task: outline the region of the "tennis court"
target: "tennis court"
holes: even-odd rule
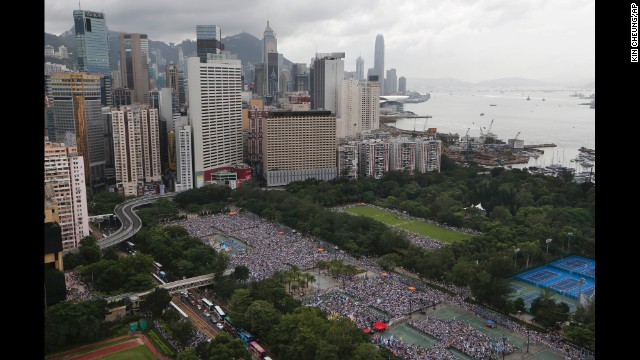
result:
[[[235,238],[231,237],[227,237],[220,235],[214,235],[212,236],[207,236],[203,238],[203,241],[213,247],[217,251],[224,251],[230,253],[237,253],[241,252],[246,251],[247,245],[241,241]]]
[[[570,256],[570,257],[556,261],[548,265],[543,266],[521,273],[513,278],[536,287],[549,289],[556,293],[576,300],[581,294],[591,299],[595,294],[595,276],[595,261],[577,256]]]

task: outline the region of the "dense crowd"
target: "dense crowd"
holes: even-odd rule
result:
[[[64,274],[66,286],[66,300],[69,301],[77,302],[90,300],[92,298],[90,286],[86,284],[81,280],[80,276],[73,271],[65,271]]]
[[[314,268],[317,262],[337,259],[369,271],[376,276],[339,279],[347,281],[342,293],[337,288],[325,289],[324,296],[311,298],[306,304],[319,307],[330,316],[348,316],[361,328],[369,327],[375,321],[402,319],[411,312],[441,303],[452,304],[484,318],[493,320],[501,326],[522,333],[527,333],[525,328],[505,317],[465,301],[470,295],[469,289],[457,287],[449,284],[436,283],[456,293],[454,297],[435,290],[407,277],[399,275],[380,276],[382,269],[375,264],[375,258],[356,259],[318,238],[297,232],[281,224],[271,222],[251,213],[246,212],[233,215],[219,214],[189,218],[169,223],[182,226],[193,236],[203,238],[219,235],[238,239],[246,245],[246,249],[230,253],[230,268],[244,264],[250,271],[250,278],[255,281],[267,278],[280,270],[288,270],[292,265],[304,270]],[[387,347],[399,355],[409,359],[448,359],[454,357],[445,349],[454,347],[474,357],[482,357],[491,351],[490,339],[480,332],[459,321],[436,323],[434,319],[426,332],[438,338],[435,334],[442,336],[442,328],[457,334],[442,339],[434,346],[428,349],[397,340],[391,341],[380,338],[376,345]],[[543,334],[530,331],[530,341],[543,344],[565,355],[567,359],[593,359],[561,341],[560,336],[551,333]],[[409,236],[415,244],[423,240],[422,247],[437,247],[442,245],[428,242],[425,238]],[[507,342],[507,353],[514,350],[513,344]],[[416,323],[416,329],[427,325]],[[415,291],[408,291],[409,286],[415,287]],[[397,216],[407,216],[397,211]],[[468,229],[467,233],[476,233]]]
[[[447,350],[442,343],[438,342],[431,347],[427,348],[412,344],[393,338],[393,336],[387,337],[383,337],[376,334],[372,338],[373,343],[378,346],[387,348],[397,356],[401,357],[408,360],[454,360],[457,358]]]

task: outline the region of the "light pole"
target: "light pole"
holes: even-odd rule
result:
[[[548,256],[548,251],[549,243],[553,242],[552,241],[552,239],[550,238],[545,240],[546,244],[546,252]]]
[[[570,251],[570,240],[573,235],[574,235],[573,232],[568,232],[567,234],[568,238],[567,253]]]
[[[506,345],[506,338],[504,334],[503,335],[502,339],[503,341],[502,352],[502,356],[503,360],[505,359]]]
[[[517,249],[514,249],[515,254],[514,259],[514,265],[516,268],[517,270],[517,255],[520,251],[520,248],[515,248]]]
[[[582,305],[581,304],[581,293],[582,287],[585,283],[586,282],[584,278],[582,276],[579,281],[579,285],[578,300],[578,306]]]
[[[409,286],[408,289],[410,291],[410,295],[409,299],[410,309],[409,318],[412,318],[412,299],[413,293],[416,289],[415,287],[411,286]]]

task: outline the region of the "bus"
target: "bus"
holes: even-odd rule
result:
[[[215,311],[213,303],[211,303],[208,299],[204,298],[201,299],[202,304],[207,310],[211,311]]]
[[[174,309],[176,309],[179,314],[182,315],[183,318],[188,318],[188,315],[182,310],[172,301],[170,303]]]
[[[157,262],[153,262],[154,267],[156,268],[156,272],[160,272],[162,269],[162,264],[161,264]]]
[[[244,343],[248,345],[251,342],[255,340],[254,336],[252,334],[245,330],[242,330],[238,329],[237,332],[238,336]]]
[[[129,251],[133,251],[135,248],[135,243],[134,245],[131,241],[127,241],[123,243],[125,250],[131,252]]]
[[[213,311],[213,312],[217,318],[217,321],[223,321],[226,315],[220,307],[221,306],[215,305]]]
[[[266,356],[266,352],[257,342],[253,341],[252,341],[248,344],[248,348],[254,359],[262,360]]]

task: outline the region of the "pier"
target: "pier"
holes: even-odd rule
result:
[[[527,149],[541,148],[548,147],[557,147],[557,145],[552,143],[547,143],[547,144],[529,145],[524,145],[524,148]]]

